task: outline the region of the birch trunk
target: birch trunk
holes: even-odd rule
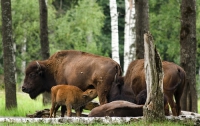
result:
[[[146,85],[147,89],[147,99],[143,109],[144,120],[147,122],[151,122],[160,120],[164,120],[165,117],[164,112],[164,104],[163,85],[163,81],[164,73],[162,68],[162,64],[160,56],[157,51],[154,45],[152,36],[150,33],[146,33],[144,36],[144,42],[145,56],[144,54],[145,61],[144,65],[145,69]]]
[[[110,0],[110,8],[111,24],[111,39],[112,43],[111,41],[112,53],[112,59],[116,61],[116,62],[120,64],[119,55],[119,42],[118,27],[118,18],[117,7],[116,0]]]
[[[23,43],[22,41],[23,45],[22,43],[21,53],[22,57],[25,57],[26,49],[26,45],[27,41],[26,34],[24,36]],[[26,67],[26,61],[27,60],[23,59],[21,65],[21,71],[24,72]],[[24,78],[24,74],[23,74],[21,78]],[[23,83],[23,81],[21,81],[21,86]]]
[[[123,71],[124,69],[124,75],[126,72],[129,64],[134,58],[135,60],[135,54],[136,52],[135,47],[134,43],[135,45],[135,37],[136,39],[135,32],[135,7],[134,0],[125,0],[125,14],[126,12],[125,21],[125,29],[124,34],[125,32],[124,38],[125,36],[124,41],[124,67]]]

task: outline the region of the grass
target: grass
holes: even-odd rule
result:
[[[30,99],[29,95],[25,93],[19,92],[17,94],[17,106],[19,107],[10,110],[6,110],[5,107],[5,93],[4,91],[0,91],[0,105],[1,103],[0,108],[0,116],[6,116],[10,117],[8,116],[17,117],[25,117],[27,113],[28,114],[31,114],[29,113],[33,114],[35,111],[40,110],[47,108],[49,109],[50,107],[50,105],[46,106],[43,106],[42,101],[42,96],[40,96],[35,100]]]
[[[36,112],[34,111],[41,110],[48,108],[49,110],[50,106],[51,105],[45,106],[43,106],[42,101],[42,96],[40,96],[35,100],[30,99],[29,95],[25,93],[19,92],[17,94],[17,103],[18,107],[14,109],[8,110],[5,109],[5,93],[2,89],[0,92],[0,117],[26,117],[26,114],[32,114]],[[3,122],[5,123],[0,123],[0,126],[48,126],[51,124],[35,123],[24,123],[26,124],[20,123],[13,123]],[[177,126],[181,126],[185,124],[179,122],[165,121],[167,122],[155,123],[157,122],[150,124],[147,125],[150,126],[161,126],[159,125],[166,126],[172,126],[170,125]],[[128,125],[134,126],[138,126],[138,125],[142,126],[146,126],[147,124],[141,121],[137,121],[129,124],[114,124],[117,126],[130,126]],[[98,123],[96,124],[90,124],[93,126],[99,126],[103,125]],[[200,108],[200,99],[198,102],[198,108]],[[111,124],[107,124],[107,126],[111,126]],[[61,126],[58,124],[54,125],[57,126]],[[68,124],[69,126],[73,124]],[[63,125],[62,123],[61,125]]]

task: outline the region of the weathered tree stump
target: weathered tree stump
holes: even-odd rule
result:
[[[151,122],[165,119],[164,110],[164,104],[163,85],[163,81],[164,73],[163,72],[161,59],[159,54],[157,51],[155,46],[153,42],[153,38],[151,34],[150,33],[146,33],[145,35],[144,33],[144,41],[145,53],[144,57],[145,61],[144,68],[145,66],[145,72],[147,92],[147,97],[146,102],[143,108],[143,112],[144,120],[147,122]]]

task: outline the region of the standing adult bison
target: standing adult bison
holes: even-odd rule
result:
[[[101,105],[107,103],[107,99],[109,91],[114,80],[116,74],[121,75],[122,73],[120,65],[116,62],[110,58],[91,54],[84,52],[72,50],[64,51],[60,51],[51,56],[49,59],[41,61],[32,61],[27,67],[25,72],[25,76],[24,83],[22,87],[22,91],[28,93],[32,99],[36,98],[39,94],[45,92],[45,91],[50,92],[52,86],[59,84],[69,84],[74,85],[78,87],[84,91],[90,88],[96,88],[99,99]]]
[[[181,112],[180,99],[184,88],[186,75],[185,71],[179,66],[171,62],[163,61],[162,64],[163,69],[164,73],[163,86],[164,93],[171,108],[172,112],[174,116],[178,116],[180,113]],[[135,95],[138,95],[140,91],[146,89],[145,74],[144,64],[144,60],[142,59],[138,60],[136,60],[130,63],[129,68],[128,66],[127,72],[124,78],[124,85],[122,89],[125,93],[126,94],[127,89],[132,89]]]

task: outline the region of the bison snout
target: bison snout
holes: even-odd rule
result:
[[[29,93],[31,91],[23,86],[22,87],[22,91],[26,93]]]

